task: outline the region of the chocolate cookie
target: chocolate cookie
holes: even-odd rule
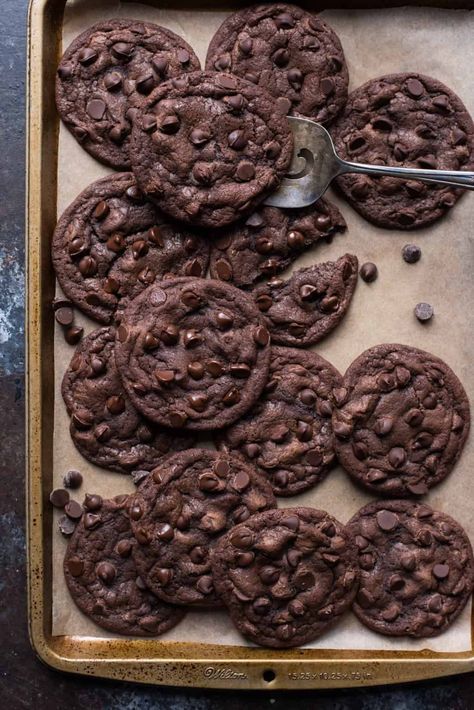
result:
[[[446,630],[459,615],[469,599],[474,587],[474,560],[470,542],[463,528],[449,516],[424,505],[408,501],[396,500],[370,503],[361,509],[349,522],[346,529],[357,545],[360,570],[360,587],[353,608],[361,622],[375,631],[392,636],[408,636],[419,638],[435,636]]]
[[[470,423],[469,403],[464,388],[452,370],[440,359],[428,353],[405,345],[383,344],[366,350],[349,367],[343,378],[343,387],[338,394],[336,408],[333,414],[333,427],[336,438],[336,454],[341,464],[354,479],[375,494],[396,497],[407,497],[424,494],[449,474],[460,455],[468,434]]]
[[[64,574],[72,598],[80,610],[100,626],[115,633],[137,636],[157,636],[174,627],[184,616],[183,610],[159,600],[146,588],[135,567],[132,551],[136,543],[131,531],[127,510],[128,496],[122,495],[109,500],[103,500],[98,496],[93,496],[95,503],[93,511],[86,512],[78,524],[69,543],[64,561]]]
[[[286,269],[304,251],[314,246],[322,239],[330,240],[335,233],[345,231],[347,224],[336,206],[325,199],[320,199],[317,203],[307,208],[292,210],[283,210],[271,207],[261,207],[244,221],[227,228],[223,234],[216,237],[212,244],[210,271],[212,277],[230,282],[241,288],[250,287],[261,279],[270,277]]]
[[[304,347],[315,344],[321,340],[338,325],[345,315],[350,305],[357,281],[358,260],[354,255],[346,254],[334,262],[323,262],[311,267],[301,269],[292,274],[288,280],[274,279],[263,285],[255,287],[252,292],[256,305],[263,314],[273,342],[280,345]]]
[[[272,94],[286,112],[298,116],[306,116],[320,123],[327,123],[341,110],[347,99],[348,73],[342,47],[337,35],[327,23],[316,15],[293,5],[277,3],[253,6],[242,10],[227,18],[212,39],[207,53],[206,66],[207,70],[228,71],[247,79],[263,87]]]
[[[144,419],[133,406],[123,387],[114,359],[115,328],[103,328],[92,332],[79,345],[63,378],[62,393],[71,420],[70,431],[73,442],[83,456],[96,465],[123,473],[130,473],[134,470],[152,470],[166,454],[194,445],[191,437],[164,429]]]
[[[200,69],[200,63],[192,49],[183,39],[168,29],[150,23],[126,19],[116,19],[97,23],[78,36],[66,50],[59,64],[56,81],[56,102],[58,111],[67,128],[86,151],[102,162],[115,168],[126,169],[130,167],[130,136],[135,113],[145,102],[149,93],[161,82],[184,73]]]
[[[230,285],[214,280],[180,278],[165,280],[151,287],[134,299],[126,310],[117,334],[115,353],[117,363],[125,388],[136,408],[151,420],[170,427],[205,430],[222,428],[232,423],[246,412],[259,397],[267,380],[270,356],[269,334],[258,311],[249,296]]]
[[[335,460],[331,417],[334,399],[333,390],[341,387],[342,377],[333,366],[313,351],[275,347],[272,351],[268,384],[259,400],[249,412],[224,432],[219,439],[220,446],[231,451],[236,451],[251,463],[269,479],[276,495],[288,496],[301,493],[321,481]]]
[[[131,154],[133,169],[140,186],[164,211],[173,217],[196,226],[213,227],[225,226],[250,212],[272,192],[277,189],[291,162],[293,149],[293,140],[288,120],[278,110],[271,96],[254,84],[229,74],[195,72],[167,82],[154,91],[134,123]]]
[[[426,169],[460,170],[474,170],[474,124],[464,105],[454,92],[435,79],[415,73],[404,73],[385,76],[368,82],[350,94],[346,107],[331,130],[339,157],[355,162]],[[352,174],[339,177],[336,182],[349,203],[366,219],[381,227],[397,229],[412,229],[428,225],[446,213],[463,193],[451,187],[387,177],[377,178]]]
[[[280,510],[271,510],[255,515],[232,529],[222,537],[211,553],[212,570],[215,587],[228,608],[232,620],[240,632],[259,645],[283,648],[295,647],[308,643],[332,627],[350,606],[357,590],[358,571],[355,547],[341,524],[327,513],[310,508],[297,507]]]
[[[277,506],[268,482],[237,457],[204,449],[196,449],[178,454],[156,469],[141,485],[129,509],[133,531],[139,544],[134,549],[135,563],[147,585],[162,599],[176,603],[202,607],[215,607],[220,601],[213,586],[209,553],[221,535],[235,524],[246,520],[254,513]]]
[[[52,243],[52,259],[58,280],[65,294],[84,312],[92,318],[103,323],[119,320],[124,309],[132,299],[153,282],[168,274],[200,276],[205,275],[209,259],[209,245],[208,241],[164,217],[152,202],[146,199],[138,188],[132,173],[119,173],[98,180],[85,189],[65,211],[57,224]]]

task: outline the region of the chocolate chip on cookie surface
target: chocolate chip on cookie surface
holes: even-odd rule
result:
[[[64,123],[83,148],[98,160],[117,169],[128,169],[130,165],[130,139],[135,113],[145,102],[149,93],[161,82],[184,73],[200,69],[200,63],[191,47],[180,37],[170,30],[151,23],[125,19],[116,19],[97,23],[78,36],[65,51],[58,68],[56,82],[56,102],[58,111]]]
[[[227,71],[247,79],[269,91],[288,114],[308,117],[320,123],[327,123],[341,110],[347,98],[348,72],[341,44],[336,34],[328,24],[317,15],[295,6],[281,3],[268,3],[247,8],[233,14],[225,20],[212,39],[207,53],[206,70]]]
[[[133,170],[141,188],[164,212],[181,221],[204,227],[222,227],[253,211],[270,193],[277,189],[291,162],[293,147],[293,140],[288,120],[278,110],[271,96],[252,83],[228,73],[195,72],[164,83],[153,92],[134,122],[131,153]]]

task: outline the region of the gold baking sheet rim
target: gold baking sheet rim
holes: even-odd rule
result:
[[[49,256],[49,241],[56,219],[58,121],[54,99],[54,74],[58,59],[65,0],[31,0],[28,24],[27,135],[27,330],[27,478],[28,600],[29,629],[32,646],[41,660],[54,669],[92,676],[171,686],[239,689],[302,689],[359,686],[407,682],[474,670],[474,649],[457,653],[337,650],[298,649],[278,650],[191,643],[166,642],[161,640],[99,639],[80,636],[51,636],[52,592],[51,545],[52,510],[45,504],[51,486],[54,390],[53,353],[54,323],[49,305],[54,293],[54,279]],[[324,9],[339,7],[386,7],[400,5],[420,5],[472,9],[474,2],[457,0],[382,2],[324,2]],[[196,8],[203,4],[187,0],[182,7]],[[220,2],[205,3],[216,8]]]

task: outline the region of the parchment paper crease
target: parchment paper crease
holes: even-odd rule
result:
[[[374,261],[379,269],[379,279],[370,286],[360,281],[349,313],[337,330],[316,348],[343,373],[353,359],[365,349],[381,342],[399,342],[423,348],[441,357],[458,373],[474,405],[474,369],[472,365],[472,340],[474,332],[474,195],[465,195],[448,217],[428,229],[410,233],[382,231],[363,221],[349,206],[328,193],[340,205],[348,224],[348,232],[299,259],[297,267],[337,257],[348,251],[356,254],[361,262]],[[339,34],[349,63],[351,89],[376,76],[397,71],[418,71],[435,76],[457,92],[474,116],[474,85],[470,68],[474,63],[474,13],[423,8],[400,8],[368,11],[329,11],[322,13]],[[98,20],[119,17],[146,19],[162,24],[184,36],[204,62],[208,42],[227,13],[205,10],[200,12],[158,9],[149,6],[108,1],[72,0],[66,6],[63,41],[64,48],[79,33]],[[56,485],[61,485],[64,472],[73,467],[84,473],[85,483],[75,496],[80,501],[88,490],[107,496],[135,490],[129,477],[97,469],[81,457],[70,440],[68,420],[60,394],[61,378],[74,350],[66,345],[58,327],[55,344],[56,382],[54,474]],[[313,648],[342,649],[463,651],[471,648],[470,626],[471,608],[470,604],[451,629],[437,638],[418,641],[384,637],[367,630],[350,614],[330,633],[308,646]],[[427,496],[427,503],[454,516],[465,528],[474,542],[474,518],[471,511],[474,498],[474,448],[472,435],[452,475]],[[58,216],[88,183],[111,172],[86,154],[62,126],[59,143]],[[53,635],[71,634],[106,638],[111,636],[81,614],[70,599],[61,570],[66,542],[58,532],[56,512],[53,533],[54,596],[53,611]],[[280,506],[307,505],[327,510],[345,523],[371,497],[358,491],[341,469],[334,470],[323,483],[304,495],[280,501]],[[209,642],[247,646],[223,612],[211,613],[190,613],[180,625],[161,638],[168,640]],[[413,306],[422,300],[434,304],[436,317],[425,327],[413,317]],[[401,258],[401,247],[408,242],[420,244],[424,255],[417,265],[406,265]],[[88,331],[98,326],[77,313],[76,318]]]

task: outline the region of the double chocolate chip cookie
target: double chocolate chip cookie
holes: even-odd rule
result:
[[[251,6],[234,14],[225,20],[211,41],[207,54],[206,65],[207,70],[228,71],[263,87],[275,97],[277,104],[288,114],[308,117],[320,123],[327,123],[341,110],[347,98],[348,72],[341,44],[336,34],[328,24],[316,15],[293,5],[279,3]]]
[[[127,508],[129,497],[124,495],[103,501],[99,496],[89,496],[91,509],[87,509],[77,526],[69,543],[64,562],[64,574],[71,596],[78,607],[99,626],[115,633],[137,636],[157,636],[174,627],[184,616],[184,610],[157,599],[145,586],[138,574],[133,560],[132,551],[137,544],[131,531]]]
[[[470,424],[469,403],[462,384],[450,368],[440,359],[428,353],[405,345],[383,344],[367,350],[354,361],[346,372],[333,415],[333,427],[336,438],[336,454],[343,467],[354,479],[375,494],[396,497],[422,495],[448,475],[459,457],[467,437]]]
[[[156,280],[160,280],[168,274],[183,276],[205,276],[209,259],[209,244],[207,240],[164,217],[157,207],[144,197],[131,173],[118,173],[101,179],[93,183],[80,194],[61,216],[54,233],[52,245],[52,259],[58,280],[65,294],[85,313],[95,320],[106,324],[120,319],[124,309],[132,299]]]
[[[73,442],[83,456],[96,465],[123,473],[129,473],[135,470],[151,470],[167,453],[193,446],[191,436],[168,430],[148,421],[136,410],[125,391],[116,366],[114,356],[115,328],[103,328],[92,332],[80,343],[63,378],[62,393],[71,420],[70,431]]]
[[[335,397],[342,384],[342,377],[333,366],[313,351],[277,347],[273,347],[270,364],[269,380],[257,404],[242,418],[223,432],[218,444],[224,449],[237,452],[266,476],[270,482],[276,495],[287,496],[301,493],[318,483],[329,471],[335,459],[334,442],[331,419]]]
[[[138,542],[134,550],[135,563],[147,585],[162,599],[176,603],[202,607],[214,607],[221,604],[211,577],[210,552],[221,535],[234,525],[248,519],[255,513],[276,506],[269,483],[237,457],[202,449],[179,453],[162,464],[141,484],[129,510],[133,531]]]
[[[229,612],[232,620],[241,633],[259,645],[281,648],[295,647],[308,643],[332,627],[350,606],[357,591],[358,573],[355,547],[342,525],[325,512],[309,508],[298,507],[280,510],[271,510],[255,515],[232,529],[222,537],[211,553],[214,584]]]
[[[213,280],[180,278],[166,280],[149,288],[131,302],[117,331],[116,360],[125,388],[136,408],[151,420],[169,427],[205,430],[219,429],[232,423],[246,412],[258,398],[267,380],[270,356],[270,336],[256,307],[245,293],[227,284]]]
[[[200,69],[200,63],[191,47],[180,37],[170,30],[151,23],[125,19],[115,19],[95,24],[77,37],[64,53],[58,68],[56,83],[56,101],[58,111],[67,128],[87,152],[100,161],[117,169],[126,169],[130,167],[130,136],[135,113],[145,102],[149,93],[163,81],[187,72]]]
[[[415,73],[404,73],[385,76],[368,82],[351,93],[345,108],[331,130],[340,157],[355,162],[424,169],[461,170],[474,170],[474,124],[467,110],[457,95],[438,80]],[[456,203],[463,192],[451,187],[389,177],[376,178],[352,174],[339,177],[336,182],[349,203],[364,217],[378,226],[396,229],[412,229],[428,225],[443,215]]]
[[[261,286],[257,285],[252,291],[252,295],[258,308],[262,313],[273,342],[280,345],[304,347],[313,345],[321,340],[339,324],[348,310],[357,282],[358,259],[353,255],[346,254],[335,262],[325,262],[296,271],[288,280],[274,279]]]
[[[141,189],[165,212],[177,219],[197,226],[222,227],[249,213],[272,192],[277,189],[291,162],[293,147],[293,140],[288,120],[279,111],[270,95],[252,83],[228,73],[194,72],[164,83],[153,92],[134,122],[131,154],[133,170]]]
[[[291,210],[283,210],[271,207],[260,207],[244,221],[228,227],[222,235],[216,236],[212,243],[210,270],[211,277],[232,283],[241,288],[250,287],[263,278],[269,278],[286,269],[306,250],[318,244],[321,240],[330,241],[336,233],[345,231],[346,225],[345,220],[336,206],[325,199],[320,199],[317,203],[307,208]]]
[[[417,638],[436,636],[446,630],[459,615],[469,599],[474,587],[474,559],[469,539],[460,525],[448,515],[417,503],[397,500],[371,503],[361,509],[348,523],[347,530],[356,543],[360,568],[360,586],[353,608],[361,622],[375,631],[392,636],[411,636]]]

